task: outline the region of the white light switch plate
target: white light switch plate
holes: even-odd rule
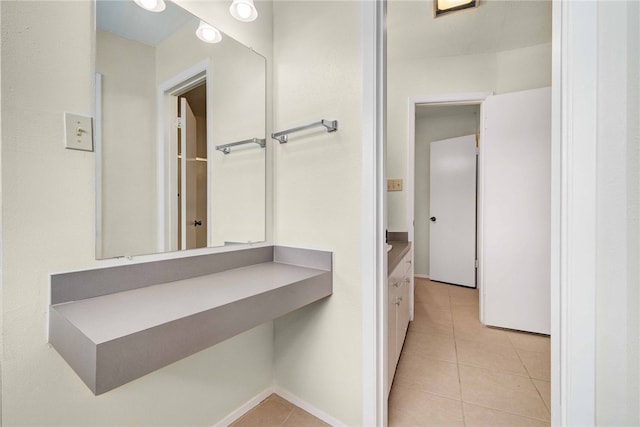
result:
[[[65,112],[64,116],[65,128],[65,148],[70,149],[89,151],[93,151],[93,141],[92,118],[75,114],[67,113]]]

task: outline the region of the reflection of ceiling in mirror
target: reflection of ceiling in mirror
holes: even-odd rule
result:
[[[174,33],[181,27],[190,21],[194,21],[194,32],[199,20],[180,7],[170,2],[166,2],[166,9],[161,13],[147,11],[138,6],[131,0],[97,0],[96,5],[97,28],[106,31],[113,33],[130,40],[134,40],[148,45],[155,46]]]

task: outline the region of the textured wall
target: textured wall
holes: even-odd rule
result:
[[[360,263],[362,127],[362,92],[360,4],[352,1],[279,1],[274,4],[275,123],[276,130],[307,124],[322,119],[339,120],[339,131],[329,134],[321,128],[291,135],[288,143],[275,146],[276,157],[275,178],[275,228],[277,244],[327,249],[334,252],[334,292],[331,297],[275,321],[275,378],[278,385],[325,412],[349,425],[360,425],[362,414],[362,294],[360,274]]]
[[[388,61],[387,137],[387,175],[391,178],[406,178],[408,123],[407,113],[409,97],[459,93],[482,92],[502,93],[551,86],[551,44],[544,44],[510,51],[472,55]],[[388,226],[391,231],[407,231],[406,210],[407,196],[405,191],[388,193]]]
[[[94,153],[63,149],[63,111],[90,114],[93,100],[92,31],[92,2],[3,1],[1,18],[2,40],[2,152],[3,251],[2,256],[3,320],[2,397],[3,425],[211,425],[272,384],[273,350],[273,325],[268,323],[98,397],[94,397],[57,353],[47,345],[47,315],[50,273],[113,264],[94,260]],[[199,4],[200,11],[213,13],[214,4]],[[265,47],[270,37],[268,33],[256,38]],[[259,28],[270,29],[263,21]]]
[[[99,244],[101,252],[100,258],[153,253],[157,250],[156,228],[157,212],[156,187],[156,88],[155,84],[156,52],[154,47],[126,39],[104,31],[98,31],[96,37],[96,71],[102,75],[102,240]]]

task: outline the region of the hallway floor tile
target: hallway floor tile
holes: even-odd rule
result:
[[[432,282],[426,279],[415,278],[415,319],[410,324],[389,399],[389,426],[445,426],[454,425],[477,426],[548,426],[550,418],[550,338],[546,336],[486,327],[479,322],[478,290]]]

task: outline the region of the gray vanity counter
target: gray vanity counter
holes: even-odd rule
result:
[[[328,252],[275,246],[218,254],[70,273],[52,276],[52,301],[67,295],[87,294],[86,298],[61,302],[50,306],[49,341],[95,394],[103,393],[250,329],[331,295],[332,291],[332,253]],[[111,279],[118,292],[106,293],[105,286]],[[156,272],[151,282],[146,273]]]
[[[390,274],[393,270],[400,262],[405,254],[410,250],[411,246],[411,242],[403,241],[389,241],[388,244],[392,245],[392,249],[388,253],[388,273]]]
[[[72,323],[93,342],[98,344],[173,321],[284,287],[293,286],[299,282],[321,276],[328,273],[322,270],[270,262],[182,280],[57,305],[52,308]]]

